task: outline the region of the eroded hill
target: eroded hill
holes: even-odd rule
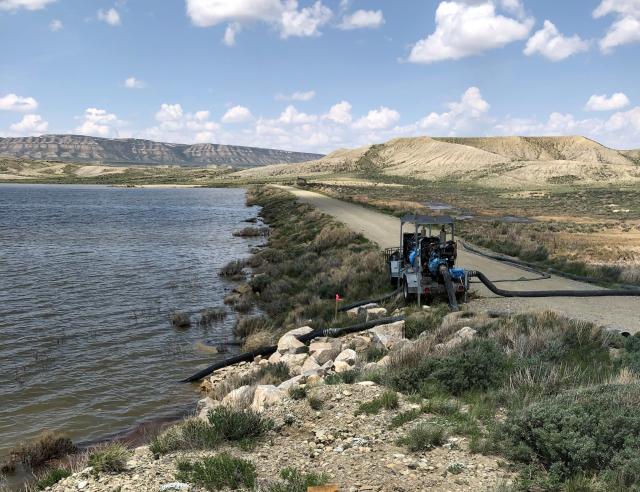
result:
[[[296,176],[314,176],[357,173],[364,174],[377,174],[435,180],[441,179],[471,181],[490,186],[511,187],[539,186],[547,184],[568,184],[631,183],[640,180],[640,151],[620,151],[611,149],[584,137],[498,137],[476,138],[440,138],[422,137],[394,139],[386,143],[352,150],[340,150],[314,161],[284,166],[269,166],[235,173],[236,177],[257,178]]]

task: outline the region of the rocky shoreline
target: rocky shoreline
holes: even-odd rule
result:
[[[398,357],[416,342],[404,337],[404,320],[337,339],[323,338],[314,339],[307,348],[295,338],[310,331],[308,326],[289,331],[279,339],[277,352],[267,359],[257,357],[254,361],[222,369],[203,381],[201,388],[209,394],[198,403],[198,419],[205,420],[211,410],[220,406],[252,410],[275,422],[272,431],[251,450],[241,452],[228,446],[220,448],[217,452],[229,451],[255,464],[263,491],[277,478],[280,470],[287,467],[326,473],[339,490],[349,491],[482,490],[510,483],[512,474],[501,459],[472,453],[468,450],[468,438],[452,435],[440,445],[421,452],[410,452],[399,441],[409,425],[431,421],[437,416],[426,412],[408,425],[394,425],[394,416],[418,410],[425,403],[399,394],[397,407],[375,413],[358,412],[362,405],[380,398],[385,389],[372,381],[363,380],[347,384],[339,377],[356,369],[363,373],[386,367],[391,357]],[[123,472],[116,474],[96,474],[88,468],[61,481],[49,490],[60,492],[82,491],[189,490],[205,490],[176,480],[176,461],[186,458],[200,458],[212,453],[200,451],[181,451],[156,458],[146,445],[135,449]],[[257,372],[262,368],[277,363],[286,363],[292,377],[276,385],[244,385],[232,390],[219,400],[210,396],[231,380]],[[349,313],[360,320],[386,314],[386,310],[377,305]],[[450,336],[449,345],[460,344],[474,336],[475,330],[467,325]],[[387,354],[376,362],[366,362],[367,352],[374,348]],[[306,397],[295,398],[295,388],[302,388]],[[453,323],[454,314],[445,322]]]

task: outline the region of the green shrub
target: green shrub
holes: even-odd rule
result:
[[[317,411],[321,410],[324,405],[324,400],[320,397],[316,395],[310,395],[307,397],[309,405],[312,409]]]
[[[383,349],[379,348],[372,344],[370,344],[365,353],[365,357],[364,357],[367,362],[376,362],[383,358],[386,355],[387,351]]]
[[[293,386],[289,388],[288,393],[291,398],[295,400],[301,400],[307,397],[307,391],[306,387],[298,386]]]
[[[405,336],[409,339],[414,339],[418,338],[420,334],[426,331],[432,331],[438,328],[441,324],[444,317],[449,311],[447,305],[443,304],[439,304],[426,311],[422,311],[410,314],[405,321]]]
[[[421,409],[413,409],[398,414],[393,417],[391,423],[391,427],[394,428],[399,427],[420,417],[423,413]]]
[[[280,472],[281,481],[272,484],[267,488],[268,492],[307,492],[308,488],[326,485],[330,479],[328,475],[324,473],[318,474],[313,472],[304,474],[296,469],[290,468],[285,468]]]
[[[389,371],[387,378],[387,383],[399,391],[410,393],[417,393],[426,385],[435,383],[452,394],[458,395],[471,390],[478,391],[483,391],[496,386],[502,381],[507,365],[507,358],[494,341],[478,339],[470,342],[456,349],[446,356],[423,359],[417,367],[406,367]]]
[[[445,428],[441,426],[424,424],[421,424],[416,426],[405,436],[398,440],[398,444],[406,446],[410,451],[414,452],[425,451],[444,444],[447,436]]]
[[[254,465],[250,462],[242,459],[236,458],[227,453],[221,453],[212,457],[207,457],[197,461],[192,462],[188,461],[179,461],[177,464],[178,472],[176,475],[177,480],[193,483],[210,491],[215,491],[227,488],[234,490],[242,488],[252,489],[255,487],[257,478]]]
[[[204,449],[215,449],[219,444],[222,438],[214,428],[206,422],[199,419],[189,419],[168,429],[153,439],[150,444],[149,449],[156,456],[167,454],[179,450]]]
[[[70,476],[71,472],[64,468],[56,468],[49,470],[41,477],[36,481],[35,486],[37,490],[43,490],[56,484],[61,480]]]
[[[126,470],[126,464],[131,454],[129,450],[121,444],[115,443],[110,443],[91,452],[88,458],[88,466],[93,467],[94,472],[118,473]]]
[[[640,452],[640,416],[637,411],[640,400],[640,384],[604,385],[567,391],[557,396],[544,399],[529,406],[520,412],[510,415],[503,427],[499,429],[505,439],[505,449],[508,456],[517,461],[539,463],[561,481],[580,474],[589,475],[601,474],[607,481],[622,485],[626,488],[640,488],[640,461],[636,458]]]
[[[389,410],[398,408],[399,402],[397,393],[393,391],[385,391],[385,393],[380,397],[365,403],[360,404],[359,408],[356,410],[355,415],[363,414],[377,414],[383,408]]]
[[[210,411],[208,415],[208,419],[214,432],[223,439],[229,441],[240,441],[253,440],[261,437],[273,427],[273,422],[267,419],[263,419],[259,414],[250,410],[241,411],[221,406]]]
[[[640,374],[640,333],[637,333],[632,336],[625,339],[624,346],[624,351],[616,361],[616,366],[620,368],[625,367],[638,374]]]
[[[330,374],[325,378],[325,384],[333,385],[340,384],[354,384],[359,376],[359,372],[356,370],[349,370],[340,373],[336,373]]]

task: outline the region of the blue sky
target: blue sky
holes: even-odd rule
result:
[[[162,0],[0,0],[0,136],[22,136],[52,133],[77,133],[111,137],[134,137],[175,142],[213,142],[323,152],[411,135],[547,135],[582,134],[617,148],[640,148],[640,0],[461,0],[445,2],[433,0]]]

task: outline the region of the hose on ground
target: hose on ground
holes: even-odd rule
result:
[[[398,289],[390,293],[374,298],[360,301],[342,306],[337,310],[340,312],[344,312],[349,310],[355,308],[368,304],[375,303],[379,303],[391,298],[401,292],[401,289]]]
[[[498,254],[487,253],[469,245],[466,241],[461,241],[462,246],[468,251],[479,256],[509,264],[525,271],[539,275],[539,278],[531,279],[521,279],[516,281],[528,281],[548,279],[552,276],[536,268],[531,264],[502,255]]]
[[[369,329],[382,324],[387,324],[404,320],[404,317],[403,316],[393,317],[382,318],[345,327],[337,328],[319,329],[305,335],[298,336],[297,339],[304,343],[309,342],[315,338],[322,337],[336,337]],[[278,346],[270,346],[261,348],[232,357],[216,363],[180,381],[182,383],[189,383],[198,381],[209,375],[217,370],[242,362],[249,362],[258,356],[268,356],[276,352]]]
[[[469,277],[476,277],[492,292],[497,295],[503,297],[605,297],[636,296],[640,297],[640,290],[614,289],[592,290],[557,290],[535,291],[508,291],[499,288],[480,271],[468,271]]]

